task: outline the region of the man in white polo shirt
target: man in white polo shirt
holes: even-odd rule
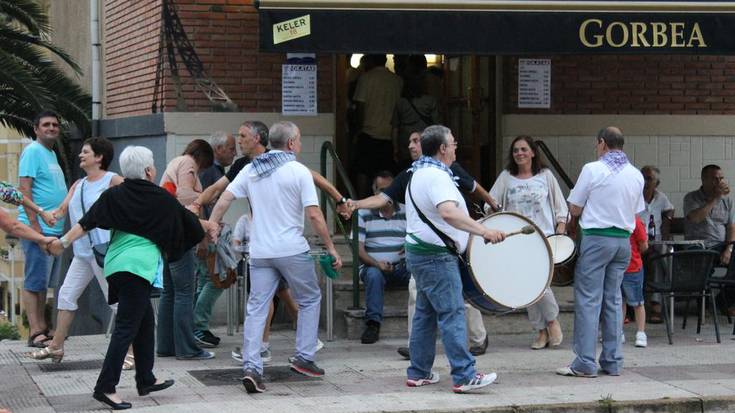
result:
[[[328,252],[333,258],[333,269],[341,268],[341,259],[335,248],[319,206],[315,186],[309,169],[297,161],[295,157],[301,150],[301,136],[298,127],[290,121],[274,123],[270,128],[269,135],[272,150],[257,157],[241,171],[229,185],[215,206],[210,218],[211,222],[219,222],[234,198],[248,198],[252,213],[250,240],[251,291],[247,304],[247,315],[244,326],[243,361],[244,374],[243,383],[248,393],[260,393],[265,391],[261,353],[262,336],[271,303],[281,278],[285,278],[299,307],[296,340],[296,351],[291,362],[291,370],[312,377],[324,376],[324,371],[315,364],[314,359],[316,351],[321,295],[313,260],[309,254],[310,247],[303,235],[305,214],[313,229],[321,238]]]
[[[631,255],[629,237],[635,227],[635,216],[645,208],[642,195],[643,177],[639,170],[632,165],[623,151],[624,139],[621,131],[615,127],[607,127],[598,133],[596,147],[598,160],[587,164],[583,168],[575,186],[568,198],[570,213],[575,217],[580,216],[579,225],[583,235],[575,272],[575,317],[573,351],[577,355],[571,365],[558,369],[556,374],[581,377],[597,377],[598,369],[595,358],[598,330],[601,321],[602,341],[602,351],[599,358],[599,364],[603,373],[611,375],[619,375],[622,368],[623,358],[620,337],[622,327],[621,288],[624,272],[629,263]]]

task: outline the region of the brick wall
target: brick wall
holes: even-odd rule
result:
[[[155,77],[155,71],[160,29],[160,0],[105,0],[104,5],[104,70],[105,100],[104,105],[106,117],[116,117],[150,113]]]
[[[735,56],[628,55],[624,56],[544,56],[552,60],[551,89],[552,105],[550,109],[519,109],[517,103],[518,58],[510,58],[505,65],[506,89],[504,99],[505,113],[522,114],[735,114]]]
[[[281,67],[287,57],[283,54],[263,53],[258,52],[258,16],[252,0],[174,0],[182,24],[208,74],[244,112],[281,112]],[[158,37],[160,4],[158,0],[134,2],[118,0],[107,1],[106,9],[114,9],[117,5],[126,4],[128,15],[139,15],[151,8],[155,9],[154,21],[143,23],[120,18],[113,20],[108,16],[106,33],[118,34],[121,30],[116,26],[127,25],[125,42],[108,37],[106,46],[108,50],[124,48],[134,38],[133,45],[143,39],[153,39],[153,52],[146,61],[139,60],[133,69],[131,62],[119,61],[108,65],[108,102],[107,113],[110,117],[150,113]],[[178,64],[182,96],[187,105],[177,108],[177,94],[174,81],[167,71],[164,85],[165,101],[164,111],[206,112],[211,110],[209,101],[203,93],[196,88],[183,63],[179,59]],[[318,55],[318,112],[333,112],[332,97],[333,59],[331,55]],[[150,78],[150,82],[130,84],[130,72],[146,74],[141,80]],[[119,51],[115,54],[124,58],[130,56],[135,52]]]

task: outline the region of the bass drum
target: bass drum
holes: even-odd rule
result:
[[[553,262],[550,248],[545,236],[533,222],[521,215],[510,212],[500,212],[477,221],[485,227],[506,232],[518,231],[529,224],[535,229],[535,233],[514,235],[497,244],[485,244],[484,238],[472,235],[467,246],[467,270],[462,272],[465,299],[481,311],[489,313],[505,312],[527,307],[540,299],[552,280]]]
[[[566,235],[557,234],[547,237],[551,249],[554,262],[554,272],[551,283],[552,286],[567,286],[573,283],[574,275],[574,271],[577,258],[577,246],[572,238]]]

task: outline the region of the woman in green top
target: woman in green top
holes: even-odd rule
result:
[[[105,260],[104,273],[108,282],[110,303],[119,303],[113,332],[103,366],[95,387],[93,397],[115,409],[127,409],[132,405],[119,399],[115,388],[119,381],[122,366],[128,346],[132,344],[136,362],[136,383],[139,395],[144,395],[173,386],[173,380],[160,381],[156,379],[152,372],[154,360],[154,318],[150,297],[151,287],[160,285],[162,271],[166,261],[178,259],[202,239],[206,230],[211,233],[216,232],[216,227],[198,218],[182,206],[167,192],[153,183],[156,175],[152,152],[146,148],[138,146],[129,146],[120,155],[120,168],[125,181],[101,194],[97,201],[68,233],[50,246],[51,252],[58,255],[72,242],[94,228],[111,229],[113,233]]]

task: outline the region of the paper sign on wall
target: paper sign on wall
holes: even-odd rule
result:
[[[519,59],[518,68],[518,108],[550,108],[551,104],[550,90],[551,88],[551,59]]]
[[[284,64],[282,67],[282,115],[296,115],[317,116],[317,64]]]

